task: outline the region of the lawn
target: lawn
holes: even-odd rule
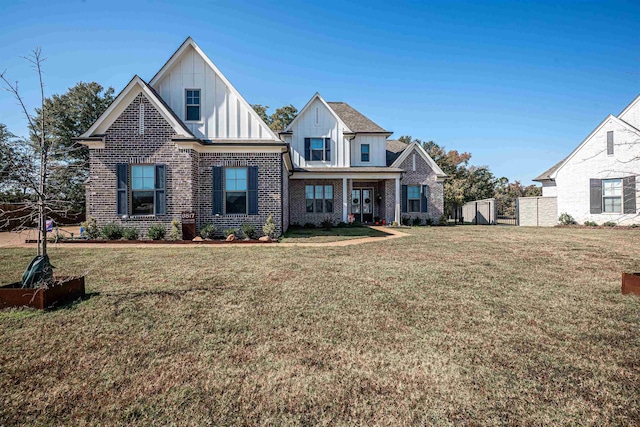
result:
[[[361,227],[335,227],[329,230],[318,228],[293,228],[287,231],[284,238],[280,241],[290,243],[297,243],[301,242],[308,243],[324,243],[345,240],[356,239],[366,237],[385,237],[389,234],[367,227],[363,226]]]
[[[90,299],[52,312],[0,311],[0,425],[174,424],[267,425],[394,425],[425,424],[446,425],[561,424],[635,425],[640,424],[640,298],[620,295],[620,273],[624,270],[640,271],[640,230],[539,229],[533,228],[460,226],[410,229],[412,236],[347,247],[209,246],[165,248],[53,248],[50,256],[59,273],[86,273]],[[33,252],[25,249],[0,249],[0,276],[5,283],[17,279]]]

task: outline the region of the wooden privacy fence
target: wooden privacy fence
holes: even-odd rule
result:
[[[24,203],[5,203],[0,205],[0,231],[10,231],[20,227],[35,227],[37,215],[30,210]],[[52,212],[46,216],[51,219],[58,225],[64,225],[77,224],[85,220],[85,213],[69,212]]]

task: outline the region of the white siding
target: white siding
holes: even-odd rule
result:
[[[216,73],[190,45],[153,87],[178,116],[184,121],[185,117],[185,89],[201,89],[201,120],[196,122],[184,122],[187,126],[197,137],[209,139],[273,139],[266,125],[255,113],[252,108],[240,100]]]
[[[640,129],[640,95],[632,103],[624,113],[619,116],[620,119],[626,122],[639,129]]]
[[[358,134],[353,142],[351,142],[351,166],[386,166],[386,137],[382,135],[370,134]],[[361,144],[369,144],[370,148],[370,162],[361,162]]]
[[[580,224],[587,220],[594,221],[600,224],[607,221],[615,221],[623,224],[640,223],[640,214],[622,214],[614,213],[590,214],[590,179],[622,178],[627,176],[640,174],[640,136],[626,128],[611,118],[585,144],[557,173],[556,180],[558,207],[558,214],[565,212],[571,214]],[[614,131],[614,155],[607,155],[607,131]],[[636,196],[636,208],[640,208],[640,199]],[[640,182],[636,181],[636,189],[640,190]]]
[[[557,195],[557,187],[555,183],[553,182],[546,182],[542,183],[542,197],[556,197]]]

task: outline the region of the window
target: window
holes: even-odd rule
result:
[[[321,161],[325,160],[324,155],[325,150],[324,143],[324,138],[311,138],[311,161]]]
[[[613,155],[614,153],[614,140],[613,131],[608,131],[607,134],[607,154],[609,155]]]
[[[407,186],[407,196],[408,212],[420,212],[420,186],[416,186],[410,185],[412,186]]]
[[[155,173],[155,165],[131,165],[131,215],[154,215]]]
[[[307,185],[305,189],[306,207],[306,211],[310,213],[323,213],[321,212],[329,213],[333,212],[333,185]]]
[[[226,213],[228,214],[247,214],[247,168],[225,168],[225,183]]]
[[[603,199],[602,204],[604,213],[622,213],[622,179],[609,179],[607,180],[602,180],[602,195]]]
[[[186,103],[185,101],[186,108],[186,121],[198,121],[201,119],[200,112],[200,89],[186,89]]]
[[[361,162],[369,162],[370,160],[370,145],[368,144],[361,144]]]

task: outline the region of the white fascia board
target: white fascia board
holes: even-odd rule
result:
[[[179,149],[191,149],[200,153],[283,153],[287,151],[287,147],[285,145],[279,146],[268,145],[262,146],[247,146],[239,143],[236,145],[204,145],[196,141],[173,141]]]
[[[578,145],[578,146],[552,174],[551,173],[550,180],[555,180],[559,171],[594,137],[604,126],[609,120],[611,120],[639,136],[640,136],[640,131],[617,117],[611,114],[610,114]]]
[[[417,151],[427,163],[438,177],[444,179],[448,177],[437,164],[428,154],[420,144],[414,141],[407,147],[390,167],[394,168],[399,168],[413,150]]]
[[[303,114],[311,105],[316,98],[327,108],[340,124],[344,129],[344,133],[353,133],[345,123],[341,119],[335,112],[327,103],[317,91],[312,97],[305,105],[296,116],[292,122],[285,128],[284,132],[290,131],[293,125]]]
[[[622,117],[624,115],[631,109],[636,105],[636,103],[640,102],[640,95],[639,95],[628,105],[624,109],[618,116],[618,118]]]
[[[377,173],[358,173],[346,172],[324,173],[302,172],[304,173],[294,172],[290,179],[297,179],[301,180],[308,179],[341,179],[345,178],[359,180],[369,180],[373,179],[378,180],[386,180],[390,179],[401,178],[401,172],[383,173],[385,174]]]
[[[223,82],[248,110],[257,116],[257,115],[251,106],[224,75],[215,65],[210,59],[200,48],[191,37],[188,37],[179,48],[156,74],[149,83],[151,86],[155,86],[161,79],[167,71],[171,69],[175,62],[190,45],[196,52]],[[269,136],[275,141],[281,141],[281,140],[265,123]],[[261,122],[263,120],[258,117]]]

